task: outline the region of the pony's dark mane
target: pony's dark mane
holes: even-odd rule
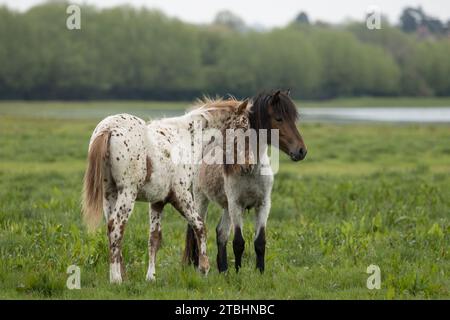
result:
[[[256,130],[261,129],[270,129],[271,127],[270,121],[271,117],[269,113],[269,107],[271,105],[275,116],[283,119],[284,120],[296,121],[298,118],[298,112],[296,107],[289,95],[282,91],[277,94],[277,90],[273,91],[264,91],[252,98],[252,104],[249,116],[250,124],[251,128]]]

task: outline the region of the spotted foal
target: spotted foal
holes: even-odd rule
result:
[[[229,124],[235,113],[238,102],[234,99],[217,106],[212,101],[205,100],[196,108],[183,116],[156,120],[147,123],[134,116],[123,114],[107,117],[98,124],[91,137],[88,155],[88,165],[84,180],[83,203],[83,213],[88,226],[95,227],[101,219],[101,212],[103,211],[107,226],[110,254],[110,283],[121,283],[125,271],[121,248],[126,224],[133,210],[135,201],[149,202],[150,233],[148,246],[149,252],[149,264],[146,279],[151,280],[155,279],[156,254],[161,243],[161,216],[164,206],[169,202],[186,219],[193,232],[198,250],[198,268],[202,273],[207,274],[209,265],[206,249],[206,231],[202,217],[198,214],[192,193],[193,178],[197,175],[198,166],[195,161],[189,164],[174,162],[175,152],[173,146],[176,142],[180,148],[180,132],[191,137],[186,144],[181,143],[181,151],[190,152],[191,142],[194,138],[195,124],[200,123],[201,128],[220,129]]]

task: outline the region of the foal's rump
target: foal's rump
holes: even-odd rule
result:
[[[94,228],[100,222],[103,209],[105,194],[106,191],[111,192],[123,189],[129,186],[136,194],[138,189],[144,184],[147,176],[147,144],[146,125],[143,120],[131,115],[125,114],[118,114],[106,118],[99,123],[93,133],[90,142],[88,156],[88,165],[84,179],[83,200],[83,213],[85,221],[89,227]]]

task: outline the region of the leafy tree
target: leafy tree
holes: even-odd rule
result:
[[[400,16],[402,30],[406,32],[415,32],[420,24],[421,24],[424,17],[424,15],[421,9],[420,8],[416,9],[412,8],[407,8],[403,10],[401,17]]]
[[[324,24],[307,25],[307,15],[298,14],[297,21],[285,27],[263,32],[254,32],[247,28],[242,20],[229,12],[221,12],[213,24],[199,26],[188,24],[166,16],[161,12],[124,6],[101,10],[90,6],[83,6],[81,30],[67,30],[66,25],[66,2],[56,1],[34,7],[22,14],[0,6],[0,98],[51,99],[125,98],[130,99],[191,99],[203,93],[214,95],[231,93],[241,97],[250,96],[261,90],[277,87],[292,88],[295,96],[301,98],[322,98],[357,95],[450,95],[450,41],[438,33],[431,39],[420,39],[413,33],[406,33],[385,23],[382,30],[368,30],[364,23],[354,23],[338,27]],[[403,20],[407,30],[415,30],[411,19],[441,33],[438,23],[418,9],[409,9],[404,11]]]
[[[297,16],[294,21],[296,23],[309,25],[310,24],[308,16],[305,12],[301,11]]]
[[[221,26],[224,26],[232,30],[241,32],[246,30],[246,25],[243,19],[238,16],[235,14],[228,10],[225,10],[218,12],[214,20],[214,24]]]

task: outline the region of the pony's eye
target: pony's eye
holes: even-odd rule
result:
[[[282,122],[284,120],[281,118],[276,118],[275,120],[278,122]]]

